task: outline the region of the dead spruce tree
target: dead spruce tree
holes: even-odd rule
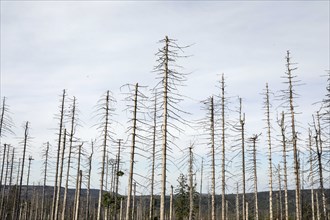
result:
[[[316,149],[317,163],[319,178],[319,183],[321,192],[322,202],[322,215],[324,219],[327,219],[327,214],[326,201],[324,189],[324,182],[323,171],[322,160],[323,148],[323,144],[320,121],[320,116],[318,111],[316,114],[316,120],[313,115],[313,121],[315,133],[315,145]]]
[[[67,199],[68,189],[69,180],[70,174],[71,162],[73,149],[73,145],[75,141],[75,137],[74,136],[76,132],[77,122],[77,116],[76,103],[76,99],[77,98],[73,97],[72,103],[69,108],[69,114],[70,120],[71,126],[70,124],[69,143],[68,156],[67,160],[66,179],[64,191],[63,203],[62,208],[62,212],[61,219],[64,220],[66,216]]]
[[[146,141],[146,137],[141,133],[147,131],[143,127],[146,123],[144,120],[147,108],[148,107],[143,103],[147,103],[147,98],[141,91],[141,86],[137,83],[136,83],[133,90],[132,85],[126,85],[128,89],[126,100],[130,104],[127,104],[127,111],[133,115],[129,122],[133,125],[129,127],[127,133],[129,133],[132,139],[131,145],[130,160],[130,164],[128,180],[127,197],[126,216],[126,220],[130,220],[133,216],[134,210],[134,203],[132,204],[131,198],[132,194],[132,190],[134,178],[134,165],[136,162],[135,158],[136,150],[143,151],[142,147],[138,147],[137,145],[142,145]]]
[[[88,158],[88,177],[87,184],[86,201],[86,220],[89,220],[90,218],[90,205],[91,201],[90,190],[91,180],[92,166],[92,162],[94,151],[94,141],[91,141],[91,153],[89,157]]]
[[[310,167],[309,174],[309,178],[311,194],[311,204],[312,220],[315,220],[315,213],[314,196],[314,181],[313,160],[314,162],[313,157],[312,140],[312,133],[310,129],[309,128],[308,137],[309,155],[309,163]]]
[[[150,131],[152,131],[151,136],[150,134],[152,140],[151,157],[151,167],[150,174],[151,172],[150,187],[150,194],[149,213],[149,220],[153,220],[154,218],[154,192],[155,176],[156,156],[156,151],[157,131],[157,126],[158,128],[157,119],[157,93],[158,92],[154,91],[154,100],[150,100],[153,101],[153,107],[150,115],[152,123],[150,127]]]
[[[1,146],[1,141],[2,137],[3,137],[7,134],[14,134],[14,132],[12,130],[13,126],[14,126],[12,118],[11,119],[9,108],[6,102],[6,97],[3,97],[2,100],[0,108],[1,108],[0,125],[0,144]]]
[[[281,139],[282,151],[283,169],[284,175],[283,173],[284,187],[284,202],[285,212],[284,219],[287,220],[288,220],[289,216],[288,201],[288,185],[287,166],[287,141],[286,134],[285,115],[283,111],[282,111],[281,115],[281,119],[278,120],[278,124],[281,130]]]
[[[256,154],[257,150],[256,149],[256,145],[258,138],[260,135],[260,134],[258,135],[254,135],[248,140],[251,142],[252,146],[251,152],[252,156],[253,172],[254,191],[254,197],[255,207],[254,205],[255,210],[254,215],[254,219],[257,220],[259,219],[258,199],[258,190],[257,169],[257,159]]]
[[[282,105],[288,109],[288,113],[290,116],[291,138],[290,143],[292,143],[292,147],[293,151],[295,184],[295,201],[296,220],[301,220],[301,205],[300,186],[300,182],[298,154],[299,149],[298,147],[297,140],[298,140],[296,128],[296,122],[295,118],[296,114],[295,109],[296,107],[295,102],[296,94],[294,88],[297,84],[296,76],[294,76],[292,72],[298,68],[291,66],[296,64],[291,62],[290,52],[287,50],[286,61],[286,67],[285,78],[288,80],[284,83],[287,84],[288,88],[282,91],[282,98],[284,102]]]
[[[109,90],[108,90],[105,95],[98,103],[97,111],[97,115],[99,118],[100,122],[97,127],[101,134],[100,134],[102,142],[101,150],[102,154],[101,166],[100,187],[98,202],[97,216],[97,220],[101,220],[101,211],[103,192],[104,182],[105,166],[106,160],[105,162],[106,155],[108,151],[108,146],[113,134],[110,129],[111,129],[111,119],[114,113],[114,108],[113,106],[115,102],[115,100],[111,94]]]
[[[270,109],[270,105],[269,92],[268,83],[266,83],[266,87],[264,95],[265,95],[264,100],[264,106],[266,118],[265,120],[266,122],[267,135],[268,149],[268,154],[269,168],[268,172],[269,180],[269,219],[272,220],[273,220],[273,183],[272,178],[273,174],[272,169],[272,147],[271,132],[271,128]]]
[[[156,55],[158,57],[157,64],[154,69],[159,77],[160,81],[156,87],[161,87],[162,89],[158,94],[162,99],[160,102],[163,112],[161,116],[163,118],[162,127],[162,161],[161,190],[160,213],[160,220],[165,220],[165,207],[166,185],[167,163],[168,150],[172,149],[169,143],[173,142],[168,140],[176,139],[175,131],[184,132],[178,126],[177,122],[186,123],[180,115],[183,112],[178,105],[182,100],[182,95],[179,94],[179,87],[183,85],[184,81],[186,81],[186,74],[177,71],[179,66],[176,64],[176,60],[181,57],[180,53],[182,53],[184,48],[177,45],[175,40],[171,39],[167,37],[159,42],[165,45],[160,49],[159,49]]]
[[[214,100],[212,95],[211,97],[204,101],[202,101],[203,104],[202,109],[206,111],[206,117],[200,121],[200,123],[207,136],[206,137],[207,145],[210,146],[210,154],[209,154],[211,162],[211,212],[210,216],[211,215],[210,219],[215,220],[216,218],[216,214],[215,193],[215,188],[216,190],[215,181],[215,172],[216,174],[215,167],[216,169],[215,162],[215,115]]]
[[[232,147],[232,151],[236,153],[237,155],[241,154],[241,160],[239,165],[238,166],[241,173],[242,197],[242,220],[246,220],[246,213],[245,209],[246,199],[246,165],[245,158],[246,160],[245,152],[246,154],[245,143],[245,113],[242,112],[242,98],[239,98],[239,107],[238,111],[239,115],[238,122],[235,123],[232,127],[233,133],[237,134],[234,141],[234,145]]]
[[[24,168],[26,156],[26,154],[29,138],[29,122],[26,122],[24,128],[24,137],[22,142],[21,142],[23,145],[23,151],[22,162],[20,170],[20,179],[18,192],[16,202],[16,211],[14,220],[15,219],[19,219],[20,212],[22,207],[21,206],[22,185],[23,181],[24,173]]]
[[[63,92],[61,99],[61,102],[59,115],[56,115],[56,118],[59,118],[59,126],[57,149],[56,166],[54,186],[53,199],[52,205],[51,220],[53,220],[57,219],[56,208],[56,202],[57,198],[59,195],[57,194],[58,190],[58,179],[59,167],[61,147],[62,137],[64,126],[65,104],[66,92],[64,89]]]
[[[221,142],[222,142],[221,146],[222,156],[222,162],[221,166],[222,170],[221,172],[222,186],[221,190],[222,192],[222,220],[225,220],[226,218],[225,198],[226,180],[226,175],[225,177],[226,171],[226,165],[225,158],[226,160],[225,154],[226,148],[225,143],[226,145],[225,136],[226,138],[225,131],[226,128],[225,123],[225,99],[226,101],[225,94],[225,87],[224,74],[222,74],[221,85],[221,96],[220,94],[221,102]]]
[[[46,200],[45,202],[46,194],[46,190],[47,176],[48,172],[47,174],[49,163],[49,149],[50,145],[49,142],[47,142],[43,150],[42,156],[44,159],[44,167],[43,171],[44,175],[43,182],[42,196],[41,205],[41,213],[39,218],[42,220],[46,218],[46,216],[48,213],[45,206]]]

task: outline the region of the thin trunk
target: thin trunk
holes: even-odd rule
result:
[[[101,218],[101,208],[102,204],[103,188],[105,165],[105,159],[107,151],[108,130],[109,120],[109,91],[107,91],[106,99],[105,112],[104,134],[103,144],[102,157],[102,166],[101,170],[100,187],[98,203],[97,220],[100,220]]]
[[[55,213],[54,218],[57,219],[58,219],[59,213],[59,207],[61,195],[61,188],[63,172],[64,156],[66,144],[66,129],[64,129],[63,140],[62,149],[60,165],[60,172],[58,178],[58,182],[57,195],[55,207]]]
[[[128,193],[127,197],[126,216],[126,220],[130,220],[131,206],[131,199],[133,180],[134,166],[135,146],[136,133],[137,113],[137,106],[138,88],[138,84],[136,84],[135,89],[134,103],[133,118],[133,122],[132,141],[130,159],[130,167],[128,183]]]
[[[279,192],[279,204],[280,220],[284,219],[283,218],[282,202],[282,193],[281,178],[281,168],[279,163],[278,165],[278,176]]]
[[[123,206],[123,198],[121,198],[120,207],[120,215],[119,220],[122,220]]]
[[[239,220],[240,218],[239,203],[239,187],[237,182],[237,186],[236,201],[236,220]]]
[[[43,220],[45,216],[44,217],[45,209],[45,195],[47,179],[47,172],[49,149],[49,142],[47,142],[45,156],[46,157],[45,160],[45,165],[43,186],[42,196],[41,207],[41,212],[40,219]]]
[[[273,220],[273,210],[272,193],[273,189],[272,188],[272,152],[271,133],[270,112],[270,106],[269,95],[268,82],[266,85],[266,104],[265,102],[266,112],[267,129],[268,147],[268,152],[269,170],[269,219],[272,220]]]
[[[135,220],[135,213],[136,209],[135,211],[136,205],[136,182],[134,182],[133,192],[132,207],[132,213],[131,211],[132,220]]]
[[[4,201],[6,188],[7,183],[7,179],[9,166],[9,157],[10,145],[8,145],[7,151],[7,155],[6,159],[7,157],[6,169],[4,181],[4,185],[2,185],[3,189],[2,191],[1,198],[0,217],[4,216],[3,215],[4,210],[5,211],[4,207],[5,205]],[[9,194],[9,191],[6,193]]]
[[[246,220],[250,219],[249,218],[249,205],[247,201],[246,203]]]
[[[86,214],[86,220],[89,220],[90,218],[90,205],[91,201],[89,200],[91,200],[90,195],[90,181],[91,177],[92,163],[92,158],[94,151],[93,153],[94,148],[94,144],[92,140],[91,147],[91,152],[92,150],[91,154],[88,159],[89,161],[88,179],[87,188],[87,193],[86,198],[87,196],[86,201],[87,201]]]
[[[257,162],[256,155],[256,142],[258,137],[256,134],[253,138],[252,136],[253,146],[253,150],[252,148],[253,154],[253,162],[254,178],[254,193],[255,207],[255,211],[254,216],[255,220],[258,220],[259,218],[258,201],[258,193],[257,182],[258,184],[257,177],[257,169],[256,160]]]
[[[317,119],[316,123],[314,120],[314,125],[316,134],[315,139],[317,154],[319,177],[319,181],[322,199],[322,214],[325,220],[326,218],[327,220],[326,205],[326,200],[324,190],[323,171],[322,162],[322,158],[323,148],[322,146],[323,142],[321,136],[321,132],[320,121],[319,112],[317,112],[316,121]]]
[[[171,188],[170,201],[170,218],[168,219],[172,220],[173,218],[173,187],[171,184]]]
[[[21,209],[20,210],[21,202],[21,193],[23,180],[24,172],[25,157],[26,153],[27,142],[28,138],[29,122],[26,122],[25,126],[24,143],[23,150],[22,165],[20,173],[20,182],[18,194],[17,209],[16,215],[16,219],[17,219],[20,213]]]
[[[242,192],[242,219],[244,220],[246,219],[245,214],[246,214],[245,209],[245,204],[246,200],[245,196],[246,192],[246,186],[245,167],[245,115],[244,113],[242,118],[242,100],[241,98],[239,99],[240,103],[240,113],[239,111],[240,117],[241,133],[242,151]]]
[[[285,119],[284,112],[282,112],[281,117],[281,121],[280,123],[282,140],[283,151],[282,149],[283,157],[283,162],[284,168],[283,166],[284,174],[284,190],[285,208],[285,220],[288,220],[289,216],[288,211],[288,188],[287,171],[287,158],[286,151],[287,153],[286,144],[285,126]]]
[[[164,94],[163,101],[163,114],[162,135],[162,172],[161,187],[161,191],[160,212],[160,220],[165,220],[165,207],[166,185],[166,177],[167,149],[167,131],[168,109],[168,89],[169,91],[168,84],[169,70],[168,66],[169,58],[169,40],[167,36],[166,36],[165,40],[164,65],[164,72],[163,89],[164,87],[163,96]]]
[[[7,144],[4,144],[4,148],[2,162],[1,174],[0,181],[0,193],[2,192],[3,188],[3,183],[2,185],[3,177],[4,170],[5,164],[6,152]]]
[[[153,130],[152,155],[152,159],[151,178],[151,189],[150,196],[149,215],[149,220],[153,220],[154,212],[154,192],[155,166],[155,162],[156,144],[156,135],[157,117],[157,98],[156,93],[155,91],[154,103],[154,107],[153,124]]]
[[[310,156],[309,154],[310,168],[310,180],[311,196],[311,204],[312,216],[312,220],[315,220],[315,216],[314,199],[314,182],[313,165],[312,148],[312,137],[310,129],[309,131],[309,148]]]
[[[114,212],[115,220],[117,220],[117,211],[118,195],[119,178],[120,159],[121,149],[121,143],[122,139],[118,139],[118,149],[116,165],[117,166],[116,168],[116,172],[115,176],[116,174],[115,190],[115,208]]]
[[[215,134],[214,125],[214,110],[213,97],[211,97],[211,123],[210,127],[211,125],[210,131],[211,129],[211,155],[212,159],[211,163],[212,175],[212,192],[211,213],[211,219],[214,220],[216,219],[215,208],[215,153],[214,132]]]
[[[66,179],[64,195],[63,201],[62,212],[62,220],[66,219],[65,218],[67,202],[67,197],[69,180],[70,176],[71,160],[72,151],[73,143],[73,139],[75,131],[75,127],[76,105],[76,99],[77,98],[73,97],[72,109],[71,113],[71,125],[69,139],[69,149],[67,169]]]
[[[225,175],[225,134],[225,95],[224,97],[225,89],[224,80],[224,76],[222,73],[221,90],[222,92],[221,97],[222,119],[221,118],[222,124],[222,220],[224,220],[226,219],[225,202],[225,182],[226,184]]]
[[[62,101],[61,101],[60,120],[59,128],[58,139],[57,153],[56,162],[56,166],[55,179],[53,196],[52,211],[51,216],[51,220],[54,220],[55,218],[55,209],[57,197],[58,177],[58,172],[60,156],[61,143],[62,139],[62,132],[64,121],[64,113],[65,95],[65,90],[63,90]]]
[[[26,189],[26,197],[25,195],[26,201],[28,201],[28,197],[29,183],[30,172],[31,166],[31,161],[34,160],[31,155],[30,157],[29,155],[28,161],[29,159],[28,170],[27,180]]]
[[[80,203],[80,201],[81,188],[82,180],[82,172],[80,169],[79,174],[79,182],[78,187],[77,198],[75,212],[75,220],[79,220]]]
[[[203,159],[202,157],[201,172],[200,187],[199,202],[199,219],[202,219],[202,201],[203,189],[202,191],[203,187],[202,189],[203,183]]]
[[[193,220],[194,203],[193,196],[193,158],[192,145],[189,149],[189,220]]]
[[[81,154],[83,143],[81,143],[78,147],[78,153],[77,164],[77,168],[76,185],[75,192],[74,203],[73,212],[73,216],[75,216],[76,210],[75,210],[77,206],[76,203],[78,200],[78,196],[79,180],[80,170],[81,162],[81,158],[82,152]]]
[[[317,216],[317,220],[318,220],[322,219],[320,217],[322,216],[320,216],[319,201],[318,192],[316,192],[316,206]]]
[[[295,69],[290,68],[291,63],[290,62],[290,53],[291,52],[287,51],[287,58],[286,56],[287,64],[287,71],[289,83],[289,100],[291,119],[291,128],[292,134],[291,132],[292,137],[293,149],[294,165],[295,185],[295,196],[296,204],[295,202],[296,210],[296,220],[300,220],[301,214],[300,191],[300,181],[299,172],[298,155],[297,138],[297,134],[295,124],[295,115],[293,99],[293,93],[294,95],[293,89],[293,85],[292,81],[293,77],[291,71]]]

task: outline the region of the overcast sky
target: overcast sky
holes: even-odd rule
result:
[[[82,124],[79,132],[87,142],[97,134],[91,126],[96,122],[92,119],[94,108],[98,99],[109,89],[121,100],[119,87],[127,83],[138,83],[151,87],[155,85],[155,75],[152,71],[156,63],[155,53],[162,45],[157,42],[166,36],[178,40],[179,45],[193,45],[185,50],[185,55],[193,56],[179,61],[185,72],[191,72],[185,86],[181,91],[183,95],[188,96],[182,107],[193,114],[189,119],[197,119],[203,116],[199,101],[219,92],[217,86],[221,73],[225,74],[228,96],[232,97],[231,102],[237,106],[235,96],[241,96],[247,119],[247,129],[249,135],[262,132],[262,93],[267,81],[273,93],[285,87],[281,78],[284,74],[286,50],[290,50],[298,68],[295,72],[304,85],[296,89],[302,97],[296,101],[302,114],[297,117],[304,128],[311,119],[311,115],[317,108],[313,103],[321,100],[325,94],[326,77],[322,77],[329,68],[329,1],[209,1],[171,2],[143,1],[123,1],[1,1],[1,97],[7,96],[15,126],[14,130],[17,137],[23,137],[21,125],[26,121],[31,122],[31,136],[35,138],[31,143],[30,151],[35,158],[35,169],[40,170],[40,150],[43,142],[49,141],[54,143],[56,136],[53,130],[58,125],[53,115],[58,113],[59,97],[63,89],[67,89],[69,96],[77,96]],[[266,190],[267,180],[265,171],[261,170],[261,190]],[[9,135],[1,141],[17,145],[18,140]],[[117,113],[124,123],[127,119],[120,106]],[[195,151],[202,156],[206,155],[206,150],[196,147]],[[177,172],[170,177],[171,184],[176,185]],[[191,139],[185,135],[181,143],[188,145]],[[40,178],[38,172],[34,172],[32,180],[38,182]],[[93,187],[98,187],[98,175],[93,180]],[[143,170],[147,166],[142,162],[136,166]],[[117,138],[125,138],[125,134],[119,133]],[[123,182],[122,191],[127,186]]]

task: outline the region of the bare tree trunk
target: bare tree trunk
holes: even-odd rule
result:
[[[64,157],[66,144],[66,129],[64,129],[63,139],[62,150],[60,165],[60,172],[58,178],[58,182],[57,195],[55,207],[55,213],[54,218],[57,219],[58,219],[59,213],[59,207],[61,195],[61,188],[63,172]]]
[[[101,218],[101,208],[102,204],[103,188],[105,165],[105,158],[107,151],[108,130],[109,120],[109,99],[110,99],[109,95],[109,91],[107,91],[105,107],[105,114],[104,133],[103,143],[102,160],[102,165],[101,172],[100,185],[99,198],[98,203],[97,220],[100,220]]]
[[[92,163],[92,158],[94,151],[93,153],[94,148],[94,144],[92,140],[91,145],[91,151],[92,151],[88,159],[89,161],[88,179],[87,188],[87,193],[86,198],[87,196],[86,201],[87,201],[86,214],[86,220],[89,220],[90,218],[90,204],[91,200],[90,195],[90,181],[91,177]]]
[[[320,216],[321,218],[319,206],[319,201],[318,192],[316,192],[316,206],[317,216],[317,220],[319,220],[321,219]]]
[[[20,182],[18,194],[17,209],[16,216],[16,220],[19,216],[21,204],[21,192],[23,180],[24,172],[24,168],[25,160],[26,150],[28,138],[29,122],[26,122],[25,126],[24,139],[23,154],[22,161],[22,165],[20,175]]]
[[[321,134],[320,121],[319,112],[317,112],[317,116],[316,117],[317,122],[314,121],[314,125],[316,134],[315,139],[317,154],[318,165],[319,177],[319,182],[321,191],[322,201],[322,208],[323,206],[322,213],[323,211],[322,216],[325,218],[323,219],[327,219],[326,206],[326,200],[324,190],[323,174],[322,159],[323,148],[322,146],[323,140],[322,142]]]
[[[172,220],[173,218],[173,187],[171,184],[171,188],[170,201],[170,214],[169,219]]]
[[[211,134],[211,155],[212,159],[211,163],[212,175],[212,192],[211,213],[211,219],[214,220],[216,219],[215,208],[215,153],[214,132],[215,134],[214,125],[214,108],[213,97],[211,97],[211,109],[210,107],[211,113]]]
[[[310,156],[309,154],[310,170],[310,180],[311,196],[311,206],[312,216],[312,220],[315,220],[315,216],[314,201],[314,182],[313,165],[312,148],[312,135],[310,129],[309,131],[309,148]]]
[[[55,180],[54,187],[53,200],[52,207],[51,220],[55,220],[55,209],[57,197],[58,177],[58,172],[60,156],[61,143],[62,139],[62,130],[64,126],[64,111],[65,97],[66,93],[64,89],[63,92],[60,110],[60,119],[59,126],[58,141],[57,152],[56,165]]]
[[[136,131],[137,115],[137,104],[138,88],[138,84],[136,84],[135,89],[134,103],[133,118],[133,124],[132,141],[130,159],[130,170],[128,182],[128,192],[127,199],[126,216],[126,220],[130,220],[131,204],[132,185],[133,181],[134,164],[135,148]]]
[[[77,207],[76,203],[78,200],[78,196],[79,180],[80,170],[81,162],[81,158],[82,152],[81,154],[83,143],[81,143],[78,147],[78,153],[77,164],[77,168],[76,185],[75,191],[74,204],[73,211],[73,215],[74,217],[76,212],[75,208]]]
[[[254,192],[255,208],[255,212],[254,219],[257,220],[259,219],[258,200],[258,192],[257,183],[258,183],[257,179],[257,175],[256,154],[256,143],[258,136],[259,135],[254,135],[251,139],[253,142],[253,150],[252,148],[253,156],[253,162],[254,178]]]
[[[247,201],[246,203],[246,220],[250,219],[249,218],[249,205]]]
[[[79,174],[79,182],[78,187],[77,198],[75,212],[75,220],[79,220],[80,203],[80,201],[81,188],[82,180],[82,172],[80,169]]]
[[[246,201],[245,197],[246,191],[246,186],[245,167],[245,115],[244,113],[242,118],[242,100],[241,98],[239,99],[240,103],[240,113],[239,111],[240,117],[241,133],[242,151],[242,192],[242,219],[245,220],[246,220],[246,218],[245,213],[246,215],[245,209],[245,205]]]
[[[76,99],[74,96],[73,99],[71,114],[71,125],[69,139],[69,150],[68,159],[67,170],[65,187],[62,210],[62,220],[66,219],[65,218],[66,213],[67,197],[69,180],[70,176],[71,160],[72,151],[73,143],[73,139],[75,131],[76,109]]]
[[[114,212],[115,220],[117,220],[117,211],[118,195],[119,178],[120,159],[121,149],[121,143],[122,139],[118,139],[118,149],[116,165],[117,166],[116,171],[116,175],[115,173],[116,177],[115,190],[115,208]]]
[[[10,145],[8,145],[7,151],[7,155],[6,170],[5,174],[4,185],[2,185],[3,189],[2,188],[1,199],[0,216],[1,218],[3,215],[4,210],[5,212],[5,203],[4,198],[5,200],[5,194],[7,182],[8,171],[9,167],[9,155]],[[9,194],[9,191],[6,193]]]
[[[269,219],[272,220],[273,220],[273,213],[272,190],[273,192],[272,185],[272,152],[271,133],[270,112],[270,107],[269,94],[268,83],[266,83],[266,91],[265,96],[266,94],[265,101],[266,115],[267,129],[268,147],[268,151],[269,169]]]
[[[43,187],[42,195],[41,208],[41,212],[40,219],[42,220],[46,217],[44,216],[46,212],[45,211],[46,207],[45,209],[45,195],[47,179],[47,172],[48,164],[49,148],[49,142],[47,142],[45,156],[45,165]]]
[[[225,176],[225,153],[225,97],[224,95],[225,93],[224,76],[222,73],[221,90],[222,91],[221,98],[221,104],[222,112],[221,110],[222,116],[222,120],[221,118],[222,124],[222,220],[225,220],[226,218],[225,205],[225,185],[226,181]]]
[[[202,216],[202,202],[203,188],[202,189],[203,183],[203,159],[202,157],[201,172],[200,187],[199,202],[199,218],[200,220],[203,219]]]
[[[292,70],[295,70],[296,68],[291,69],[290,57],[290,53],[288,50],[286,59],[287,61],[286,67],[287,65],[287,77],[289,81],[288,83],[289,85],[289,92],[288,90],[289,96],[289,100],[291,119],[291,125],[292,137],[293,149],[294,165],[295,183],[296,187],[295,191],[296,197],[295,195],[296,203],[295,202],[296,209],[296,220],[300,220],[301,215],[300,186],[299,168],[298,159],[297,135],[295,124],[295,115],[293,99],[293,94],[294,96],[293,89],[293,85],[292,81],[293,77],[292,74]]]
[[[7,144],[4,144],[3,156],[2,161],[1,175],[0,182],[0,194],[3,190],[3,185],[2,183],[4,170],[5,164],[6,154]]]
[[[155,164],[156,145],[156,135],[157,117],[157,100],[156,91],[155,94],[154,101],[154,105],[153,124],[153,132],[152,151],[152,159],[151,178],[151,187],[150,196],[149,215],[149,220],[153,220],[154,212],[154,188]]]
[[[284,173],[284,190],[285,208],[285,220],[288,220],[289,215],[288,212],[288,188],[287,171],[287,158],[286,151],[287,153],[286,144],[285,127],[285,119],[284,112],[282,112],[281,117],[281,121],[280,123],[282,140],[283,152],[282,150],[283,155]]]
[[[237,187],[236,202],[236,220],[239,220],[240,218],[239,203],[239,187],[237,182]]]
[[[135,216],[136,208],[135,210],[136,206],[136,182],[134,182],[134,187],[132,188],[134,188],[133,192],[132,207],[132,213],[131,211],[132,220],[136,220],[135,219],[136,214]]]
[[[28,170],[27,180],[26,189],[26,195],[25,196],[27,202],[28,200],[28,198],[29,184],[30,170],[31,166],[31,161],[34,160],[31,155],[30,157],[29,155],[28,161],[29,159]]]
[[[281,179],[281,168],[279,163],[278,165],[278,176],[279,192],[279,204],[280,220],[284,219],[283,218],[282,202],[282,194]]]
[[[121,198],[120,209],[120,215],[119,220],[122,220],[123,206],[123,198]]]
[[[194,189],[193,188],[193,157],[192,146],[190,146],[189,151],[189,220],[193,220],[194,205],[193,194]]]
[[[169,70],[168,66],[169,56],[169,40],[167,36],[166,35],[165,42],[165,46],[164,57],[165,55],[164,64],[164,74],[163,89],[164,87],[163,94],[163,114],[162,135],[162,171],[161,188],[161,192],[160,211],[160,220],[165,220],[165,207],[166,187],[166,183],[167,151],[167,134],[168,106],[168,78]]]

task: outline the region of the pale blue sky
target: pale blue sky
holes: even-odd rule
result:
[[[329,68],[329,1],[229,1],[185,2],[129,1],[125,2],[113,1],[59,1],[1,1],[1,97],[6,96],[16,126],[15,132],[19,137],[24,133],[20,126],[26,120],[31,121],[31,134],[34,138],[31,151],[38,152],[42,142],[53,141],[56,137],[51,129],[57,127],[53,115],[57,112],[58,100],[62,89],[67,89],[69,96],[77,96],[83,127],[78,130],[85,141],[95,137],[94,128],[89,128],[96,122],[91,119],[93,108],[101,95],[108,89],[114,92],[120,102],[119,87],[125,83],[138,83],[152,87],[155,83],[155,75],[151,72],[155,64],[157,48],[162,46],[156,42],[166,35],[175,39],[182,45],[194,44],[185,53],[192,56],[180,62],[187,72],[191,72],[182,94],[191,97],[183,103],[183,108],[192,113],[191,120],[204,116],[198,101],[219,92],[216,86],[221,74],[225,73],[227,84],[227,94],[232,97],[241,96],[247,117],[247,129],[249,134],[260,133],[264,125],[261,120],[262,108],[262,92],[267,81],[271,90],[276,91],[285,88],[280,77],[284,75],[286,50],[291,50],[294,62],[298,63],[297,75],[305,85],[298,88],[298,92],[302,97],[297,102],[300,106],[298,110],[304,113],[298,117],[304,127],[311,121],[310,115],[317,109],[311,104],[322,99],[325,93],[326,79],[321,77]],[[125,123],[126,118],[119,104],[117,113],[119,122]],[[9,136],[4,140],[17,145],[17,140]],[[260,190],[266,190],[267,180],[261,181]],[[191,137],[183,137],[182,145],[188,145]],[[174,173],[170,181],[174,186],[178,174]],[[94,187],[98,187],[98,177],[95,176]],[[205,150],[196,148],[199,154],[205,154]],[[237,106],[236,99],[232,98],[232,106]],[[39,177],[36,171],[33,178],[36,182]],[[266,173],[260,171],[260,176],[267,177]],[[35,152],[36,164],[40,158]],[[143,163],[141,170],[146,167]],[[117,136],[124,137],[124,133]]]

